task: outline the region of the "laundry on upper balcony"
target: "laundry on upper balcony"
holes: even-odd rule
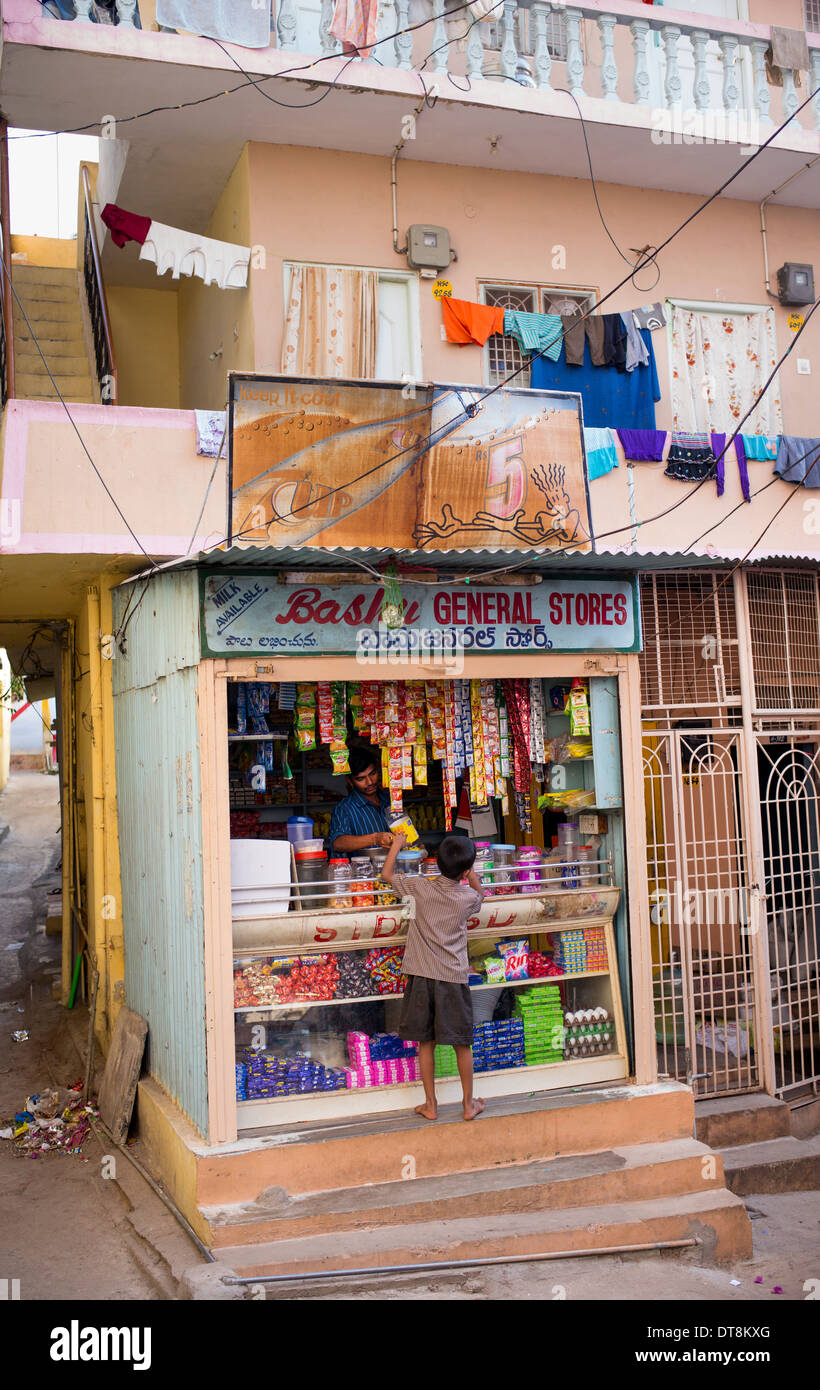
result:
[[[131,240],[143,245],[151,225],[151,219],[125,210],[112,203],[107,203],[100,214],[102,222],[108,227],[113,241],[119,248],[123,247]]]
[[[820,488],[820,438],[781,436],[774,472],[786,481],[797,483],[809,488]]]
[[[250,48],[268,48],[271,43],[271,7],[269,3],[239,3],[235,0],[156,0],[156,23],[163,27],[186,32]]]
[[[250,258],[250,247],[216,240],[194,233],[153,221],[138,258],[156,263],[158,276],[171,270],[173,280],[183,275],[200,277],[207,284],[215,283],[221,289],[246,288]]]
[[[501,308],[444,296],[441,301],[444,325],[447,341],[461,345],[473,343],[483,346],[491,334],[504,334],[505,311]]]
[[[336,0],[329,32],[341,43],[344,54],[355,55],[364,58],[369,58],[377,36],[376,32],[379,15],[379,0]]]

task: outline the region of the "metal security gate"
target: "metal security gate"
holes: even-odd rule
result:
[[[762,1081],[754,1047],[757,1033],[756,996],[750,933],[750,882],[742,780],[741,731],[693,723],[685,730],[644,728],[644,767],[655,1018],[659,1073],[692,1084],[697,1097],[715,1097],[759,1089]]]
[[[787,1099],[820,1092],[817,1064],[820,1017],[820,730],[785,733],[758,732],[757,738],[764,859],[766,875],[766,921],[768,937],[776,1093]]]

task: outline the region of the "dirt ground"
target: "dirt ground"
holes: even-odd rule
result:
[[[57,1153],[36,1159],[19,1157],[10,1142],[0,1140],[0,1277],[19,1281],[19,1299],[134,1302],[231,1296],[158,1198],[126,1161],[118,1157],[116,1181],[103,1178],[105,1151],[95,1139],[87,1141],[82,1158]],[[800,1192],[745,1198],[754,1231],[754,1258],[729,1269],[703,1268],[680,1255],[660,1254],[525,1263],[436,1275],[405,1275],[282,1286],[264,1291],[265,1300],[455,1300],[692,1302],[800,1301],[820,1294],[820,1193]],[[23,1108],[27,1094],[75,1081],[84,1072],[81,1045],[86,1033],[83,1008],[70,1020],[51,994],[60,977],[60,938],[44,935],[50,888],[60,887],[57,779],[35,772],[16,772],[0,796],[0,821],[11,827],[0,843],[0,1121]],[[26,1030],[28,1040],[15,1043],[12,1032]],[[236,1298],[255,1296],[237,1291]]]

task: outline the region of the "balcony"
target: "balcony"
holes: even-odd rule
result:
[[[333,0],[280,0],[273,19],[270,48],[248,49],[189,35],[133,28],[134,0],[117,0],[117,27],[51,18],[36,0],[4,0],[3,13],[2,99],[8,123],[24,128],[98,128],[105,112],[117,117],[116,133],[129,141],[129,187],[137,187],[135,164],[145,166],[145,187],[158,188],[160,172],[168,191],[155,215],[175,225],[203,225],[246,140],[389,155],[407,130],[402,158],[573,177],[588,176],[579,113],[585,117],[596,174],[612,183],[700,194],[713,189],[820,85],[820,34],[807,34],[810,72],[798,88],[794,71],[779,70],[780,86],[766,80],[770,26],[710,17],[672,8],[651,9],[633,0],[600,0],[580,5],[500,0],[495,20],[478,22],[447,0],[396,0],[384,9],[372,58],[345,58],[329,31]],[[820,153],[820,94],[727,190],[726,196],[758,201],[807,161]],[[815,173],[792,183],[782,200],[796,206],[817,206]],[[241,71],[252,74],[264,93],[285,105],[272,106]],[[167,108],[126,123],[126,117],[158,107]],[[438,99],[422,107],[423,88]]]

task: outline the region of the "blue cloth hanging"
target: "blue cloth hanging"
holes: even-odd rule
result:
[[[631,373],[619,373],[615,367],[596,367],[591,364],[588,340],[584,342],[583,366],[567,366],[563,350],[558,361],[553,363],[544,357],[533,358],[531,365],[531,386],[535,389],[580,393],[582,399],[584,426],[656,430],[655,403],[661,398],[651,330],[641,328],[640,333],[648,352],[648,365],[636,367]]]

